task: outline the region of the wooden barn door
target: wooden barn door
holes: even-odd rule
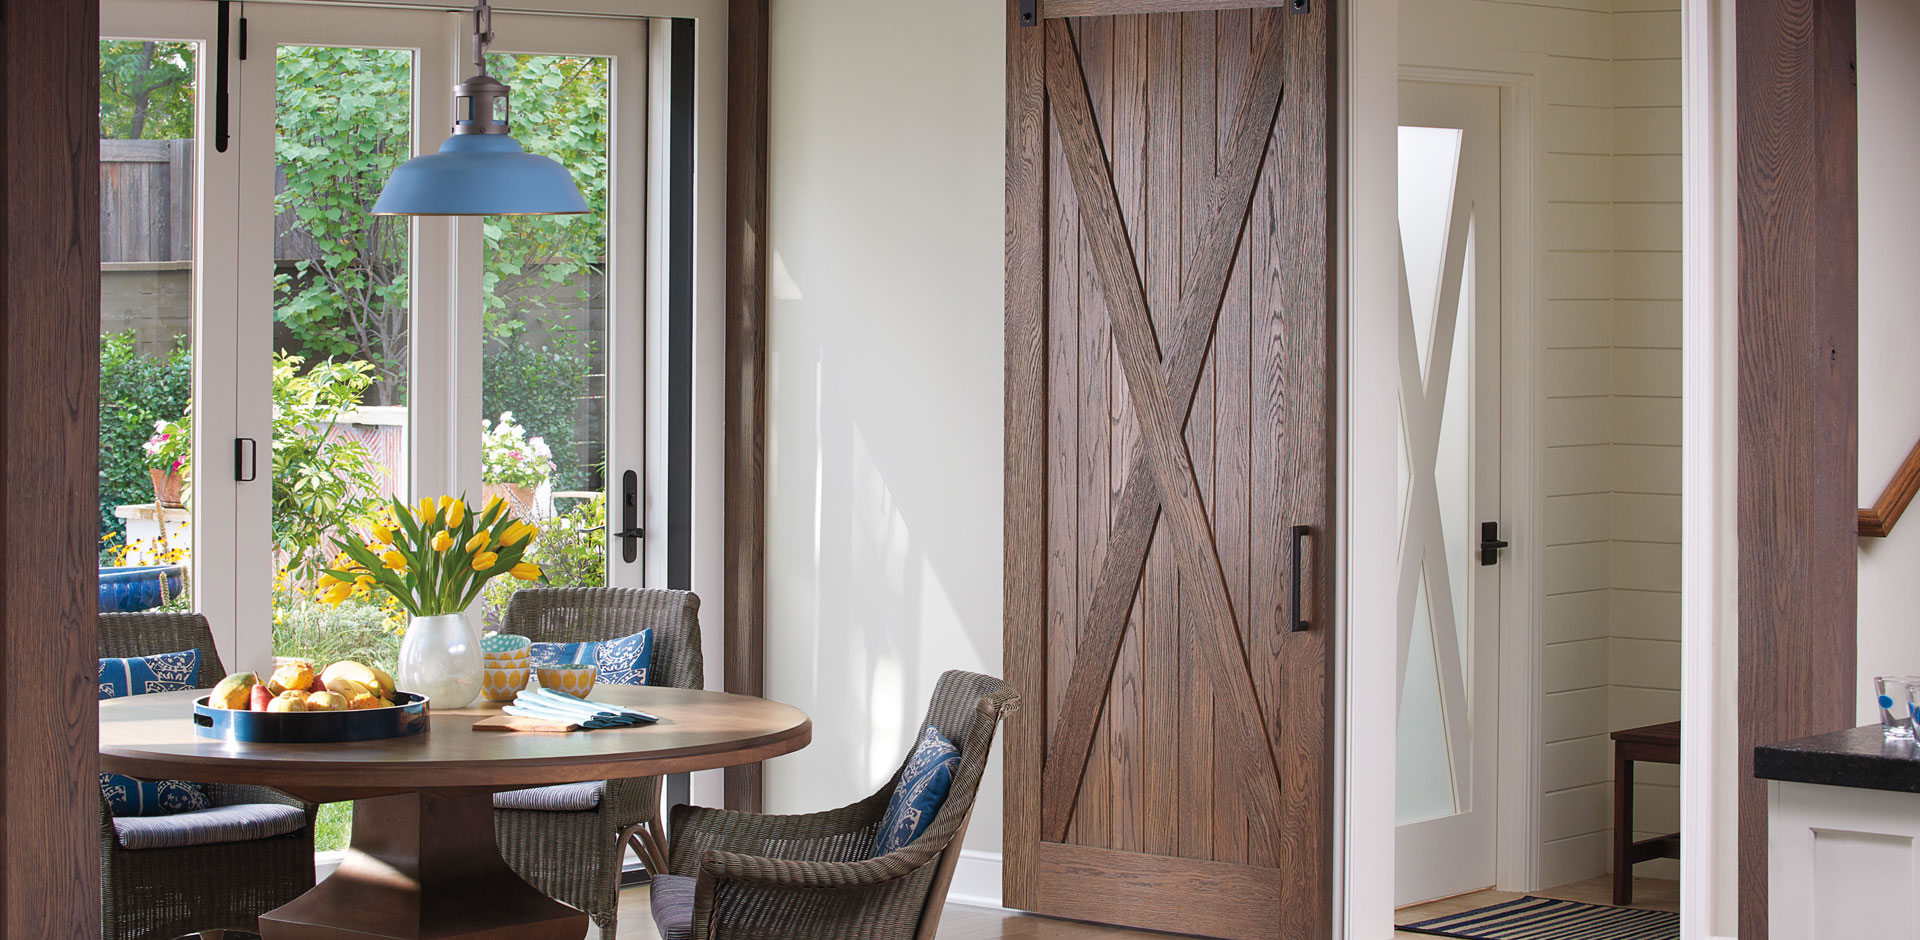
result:
[[[1007,410],[1007,672],[1029,702],[1012,725],[1007,763],[1006,904],[1039,913],[1218,937],[1324,939],[1330,924],[1330,485],[1327,3],[1307,0],[1236,9],[1187,0],[1014,0],[1009,11]]]

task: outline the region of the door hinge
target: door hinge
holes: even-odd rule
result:
[[[1499,538],[1499,525],[1497,521],[1482,522],[1481,539],[1478,547],[1480,554],[1480,564],[1485,567],[1499,564],[1501,550],[1509,547],[1510,543]]]

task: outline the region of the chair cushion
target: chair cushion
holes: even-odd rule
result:
[[[921,835],[934,819],[951,786],[953,774],[961,760],[958,749],[936,729],[928,727],[918,742],[902,774],[882,819],[874,847],[875,856],[885,855],[906,846]]]
[[[649,891],[651,911],[662,940],[691,940],[693,911],[697,881],[694,877],[669,875],[652,875]]]
[[[507,791],[495,794],[494,805],[496,809],[547,811],[591,811],[599,806],[606,787],[604,780]]]
[[[552,643],[535,642],[531,645],[530,658],[532,667],[593,663],[598,665],[597,682],[630,685],[647,685],[650,666],[652,630],[648,628],[638,633],[602,642]]]
[[[146,693],[189,690],[197,687],[199,671],[199,652],[194,649],[142,657],[98,659],[98,698],[102,700]],[[206,809],[210,805],[201,784],[174,780],[142,782],[121,774],[101,773],[99,779],[102,795],[112,816],[150,816]]]
[[[264,803],[215,807],[160,816],[114,818],[114,827],[121,847],[130,850],[185,847],[199,845],[250,841],[296,832],[306,826],[305,811],[299,807],[284,804]]]

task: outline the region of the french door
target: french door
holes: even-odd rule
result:
[[[1028,702],[1009,727],[1006,904],[1046,914],[1222,938],[1325,938],[1330,928],[1330,584],[1328,213],[1326,5],[1078,3],[1045,4],[1040,22],[1009,8],[1007,671]]]
[[[1501,554],[1480,552],[1483,522],[1500,520],[1501,280],[1500,90],[1494,86],[1404,81],[1400,91],[1399,159],[1401,459],[1396,766],[1396,905],[1405,905],[1492,886],[1495,880]]]
[[[435,150],[450,132],[452,84],[469,74],[470,16],[433,10],[316,3],[260,4],[230,7],[224,45],[216,6],[192,0],[105,0],[102,27],[139,81],[153,78],[146,44],[163,40],[175,71],[192,72],[191,123],[143,130],[182,135],[161,144],[190,154],[166,168],[192,185],[166,208],[191,217],[189,328],[176,330],[191,362],[191,407],[165,401],[191,437],[190,498],[173,515],[190,518],[191,606],[209,616],[229,668],[264,668],[274,655],[374,655],[391,642],[397,614],[371,597],[332,611],[311,604],[310,582],[339,532],[387,496],[500,495],[543,528],[534,552],[557,585],[641,586],[662,562],[638,533],[647,521],[647,411],[649,296],[646,273],[647,20],[498,14],[487,69],[514,86],[513,132],[526,148],[567,164],[591,206],[582,217],[378,218],[367,211],[392,168],[410,156]],[[113,156],[131,158],[166,148],[148,141],[112,143]],[[152,358],[170,325],[132,354]],[[481,603],[483,617],[504,603],[505,592]],[[130,228],[109,216],[103,230]]]

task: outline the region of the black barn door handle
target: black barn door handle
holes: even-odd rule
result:
[[[1291,576],[1291,595],[1293,608],[1289,632],[1302,632],[1310,629],[1310,624],[1303,616],[1305,610],[1302,595],[1302,574],[1303,562],[1302,541],[1311,534],[1311,527],[1307,525],[1295,525],[1291,527],[1292,545]]]

